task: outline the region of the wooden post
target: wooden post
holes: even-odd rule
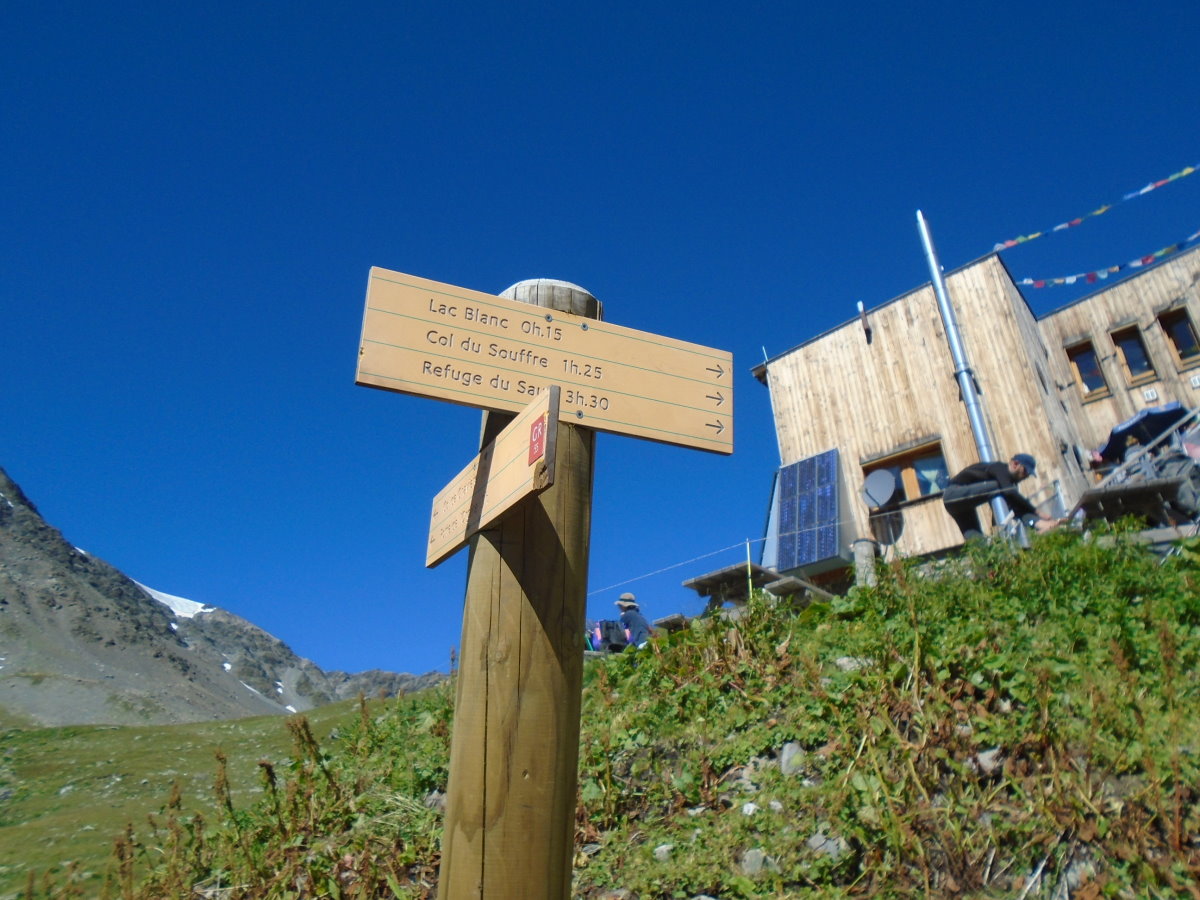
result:
[[[471,541],[439,886],[441,900],[566,900],[570,894],[577,784],[582,668],[593,473],[594,431],[570,424],[570,412],[564,411],[560,425],[555,483],[542,494],[530,498]],[[517,283],[501,296],[600,319],[600,304],[586,290],[564,282],[537,280]],[[492,440],[513,416],[485,412],[480,447]]]

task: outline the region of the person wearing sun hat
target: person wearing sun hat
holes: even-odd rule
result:
[[[977,508],[997,496],[1002,497],[1016,516],[1041,531],[1053,526],[1056,520],[1039,512],[1017,489],[1015,485],[1036,473],[1036,460],[1028,453],[1017,453],[1007,462],[979,462],[968,466],[951,478],[942,498],[944,506],[959,528],[965,540],[983,537]]]
[[[619,618],[625,632],[630,645],[640,648],[645,646],[652,634],[653,628],[641,613],[640,608],[633,593],[625,592],[614,603],[621,610]]]

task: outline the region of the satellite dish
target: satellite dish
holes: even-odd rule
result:
[[[894,474],[886,469],[879,469],[870,473],[865,480],[861,492],[864,502],[872,509],[880,509],[891,501],[896,491],[896,479]]]

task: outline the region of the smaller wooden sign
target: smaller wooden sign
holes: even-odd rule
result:
[[[466,545],[471,536],[490,525],[526,496],[543,491],[553,484],[560,395],[560,387],[552,385],[542,392],[433,499],[425,567],[434,567]]]

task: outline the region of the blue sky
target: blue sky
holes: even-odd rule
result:
[[[1044,229],[1115,201],[1109,213],[1002,254],[1014,277],[1056,277],[1127,262],[1200,230],[1200,175],[1124,203],[1121,195],[1200,161],[1200,126],[1196,111],[1200,9],[1194,2],[1131,3],[675,4],[639,1],[589,5],[525,3],[253,4],[22,4],[6,11],[0,31],[0,237],[0,464],[69,540],[158,590],[226,608],[265,628],[326,669],[445,670],[460,632],[465,552],[429,572],[422,566],[431,499],[477,452],[478,411],[353,385],[367,274],[372,264],[493,294],[526,277],[577,282],[604,301],[609,322],[734,352],[736,420],[732,458],[604,434],[598,439],[588,614],[610,616],[619,591],[634,590],[651,617],[702,608],[681,581],[746,558],[745,541],[761,539],[777,452],[766,391],[749,373],[765,352],[773,355],[929,280],[913,216],[924,210],[947,269],[987,253],[997,241]],[[1081,296],[1082,287],[1027,291],[1039,313]]]

